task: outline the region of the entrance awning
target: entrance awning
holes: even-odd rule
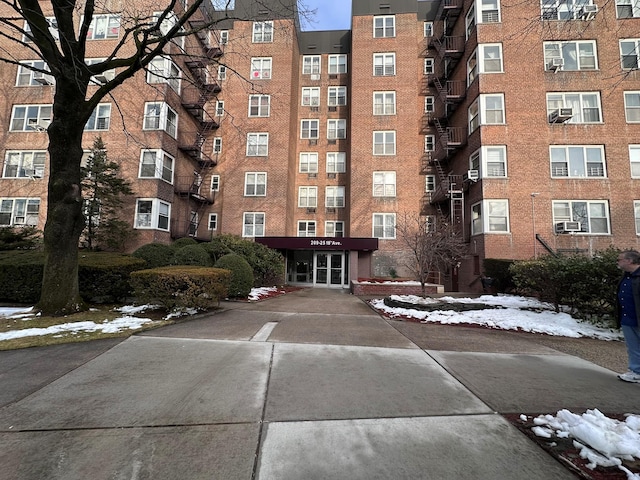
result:
[[[331,237],[255,237],[255,241],[274,249],[297,250],[345,250],[372,251],[378,249],[378,238]]]

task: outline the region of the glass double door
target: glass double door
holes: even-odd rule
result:
[[[345,257],[344,252],[324,252],[316,251],[314,254],[314,285],[319,286],[334,287],[341,288],[344,282],[345,262]]]

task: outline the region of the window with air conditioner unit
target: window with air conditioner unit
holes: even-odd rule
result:
[[[572,108],[561,108],[552,111],[549,115],[549,123],[565,123],[573,117],[573,112]]]
[[[557,70],[562,70],[564,65],[564,59],[562,58],[553,58],[547,62],[547,70],[554,72],[559,71]]]
[[[595,17],[598,12],[598,6],[596,5],[585,5],[580,8],[579,13],[579,18],[586,21],[591,20]]]
[[[469,170],[463,174],[463,181],[466,182],[476,182],[479,178],[479,171],[475,169],[471,169]]]
[[[557,222],[555,225],[555,233],[559,234],[568,233],[581,232],[581,226],[580,222],[570,221],[564,221],[562,222]]]

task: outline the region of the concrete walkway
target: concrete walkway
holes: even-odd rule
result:
[[[433,479],[542,480],[571,479],[576,477],[507,422],[500,413],[553,413],[564,407],[576,412],[593,407],[605,412],[637,412],[640,386],[618,381],[612,371],[541,344],[526,335],[460,327],[437,331],[431,326],[383,320],[359,298],[336,290],[306,289],[257,303],[223,303],[225,310],[119,341],[115,340],[0,352],[0,480],[239,479]]]

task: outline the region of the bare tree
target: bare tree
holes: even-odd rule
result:
[[[29,66],[32,70],[55,77],[55,87],[51,122],[47,128],[50,176],[48,186],[47,220],[44,230],[45,264],[41,296],[37,308],[45,314],[60,315],[83,309],[78,283],[78,242],[85,225],[81,188],[82,139],[84,126],[101,100],[138,72],[146,68],[157,56],[161,55],[176,37],[194,35],[215,24],[217,19],[232,19],[233,11],[224,12],[233,3],[229,0],[221,4],[221,11],[210,17],[212,6],[203,0],[193,0],[185,10],[186,3],[175,0],[159,0],[139,3],[121,2],[125,11],[120,12],[120,36],[116,45],[105,60],[87,64],[87,38],[94,16],[109,11],[113,2],[98,3],[94,0],[0,0],[0,38],[5,45],[13,44],[27,50],[45,62],[48,70]],[[114,78],[99,85],[97,89],[89,89],[92,79],[114,69],[118,71]],[[1,48],[0,61],[15,65],[23,65],[9,53],[11,48]],[[82,21],[76,31],[79,17]]]
[[[467,256],[467,245],[455,226],[443,219],[436,220],[434,217],[405,212],[397,221],[396,230],[398,238],[404,242],[411,254],[406,259],[404,265],[415,277],[421,283],[422,295],[426,294],[425,286],[429,279],[434,273],[457,265],[463,257]]]

